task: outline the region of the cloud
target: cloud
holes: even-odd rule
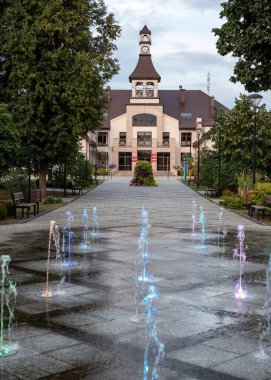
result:
[[[233,106],[235,97],[239,97],[240,92],[245,93],[243,85],[230,83],[229,79],[233,73],[234,59],[229,56],[223,57],[218,54],[216,48],[216,38],[212,32],[212,28],[221,26],[222,22],[219,16],[221,0],[168,0],[165,4],[164,0],[129,0],[105,0],[109,11],[113,12],[122,29],[121,37],[116,42],[118,49],[115,53],[115,57],[120,61],[120,73],[114,77],[110,84],[114,88],[130,89],[128,78],[137,64],[139,51],[139,32],[146,23],[152,33],[152,43],[151,50],[153,62],[156,69],[163,78],[158,88],[176,89],[180,83],[188,89],[200,89],[206,92],[207,84],[207,73],[211,72],[211,88],[217,100],[229,107]],[[270,91],[262,94],[267,103],[271,107]]]

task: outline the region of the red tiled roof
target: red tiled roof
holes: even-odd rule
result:
[[[211,98],[203,92],[199,90],[185,90],[185,103],[180,103],[180,90],[159,90],[158,94],[160,99],[159,106],[163,105],[164,113],[178,120],[180,124],[180,129],[185,129],[192,130],[196,128],[196,118],[198,117],[202,118],[203,125],[210,126],[213,124],[213,120],[211,116]],[[111,98],[109,109],[102,128],[106,129],[110,129],[110,120],[121,115],[126,113],[126,105],[129,104],[133,106],[142,106],[142,103],[129,103],[130,99],[132,95],[131,90],[111,90],[110,94]],[[228,109],[220,103],[215,100],[214,106],[225,111]],[[153,108],[157,104],[152,104]],[[190,117],[187,116],[191,113]]]
[[[129,81],[136,80],[150,79],[151,80],[158,80],[159,83],[161,79],[161,77],[160,76],[155,69],[152,62],[151,55],[149,54],[141,54],[140,53],[138,62],[136,67],[132,73],[129,77]]]

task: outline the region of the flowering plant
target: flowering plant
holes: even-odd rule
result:
[[[153,176],[153,172],[151,164],[147,161],[138,161],[135,167],[133,179],[130,182],[130,186],[157,186],[157,184]]]

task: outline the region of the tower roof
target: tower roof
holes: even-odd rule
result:
[[[159,83],[161,79],[161,77],[157,72],[154,67],[152,62],[151,55],[149,54],[145,55],[141,54],[140,53],[138,62],[136,67],[132,73],[129,77],[129,81],[136,80],[150,79],[154,80],[158,80]]]
[[[140,36],[142,34],[150,34],[151,36],[151,32],[146,25],[145,25],[141,31],[139,32]]]

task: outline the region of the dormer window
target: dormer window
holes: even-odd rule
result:
[[[146,91],[146,97],[154,97],[154,83],[152,82],[147,82]]]
[[[136,97],[143,97],[143,95],[144,87],[143,82],[136,82],[135,91],[136,89]]]

